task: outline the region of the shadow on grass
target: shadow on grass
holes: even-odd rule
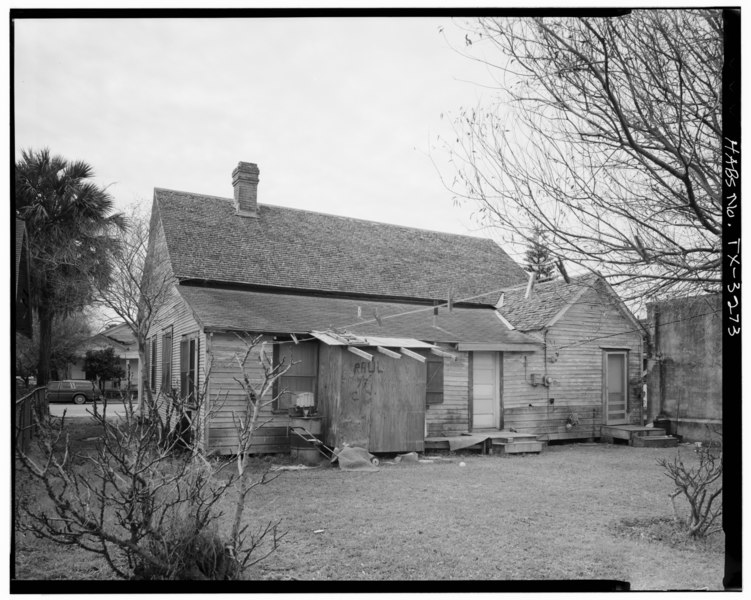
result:
[[[687,533],[685,524],[670,517],[659,517],[643,518],[624,518],[614,524],[613,529],[616,534],[637,540],[668,545],[673,548],[688,549],[696,551],[723,554],[725,549],[724,533],[718,532],[710,535],[705,538],[693,538]]]

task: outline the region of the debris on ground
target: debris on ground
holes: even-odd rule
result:
[[[285,465],[273,466],[269,469],[272,471],[289,471],[296,470],[317,469],[321,466],[309,466],[301,464],[295,465]]]
[[[346,446],[340,450],[336,449],[334,451],[338,459],[339,466],[341,470],[354,471],[379,471],[378,464],[378,459],[363,448]]]
[[[416,452],[410,452],[405,454],[399,455],[394,459],[396,463],[402,463],[418,462],[418,457]]]

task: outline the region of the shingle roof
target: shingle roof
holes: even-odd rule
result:
[[[136,343],[136,337],[131,328],[125,323],[120,323],[110,327],[99,334],[105,337],[113,340],[124,345],[130,345]]]
[[[430,342],[457,342],[521,344],[538,343],[522,333],[508,329],[490,307],[455,307],[451,313],[445,308],[440,308],[434,328],[432,307],[424,305],[368,301],[330,297],[320,297],[179,285],[177,289],[190,307],[202,326],[208,329],[279,333],[305,333],[333,328],[344,329],[353,333],[389,337],[408,337]],[[376,308],[382,325],[372,321]],[[362,318],[358,318],[358,306],[361,310]],[[393,319],[389,315],[401,315]]]
[[[503,304],[498,311],[517,329],[521,331],[534,331],[544,328],[558,312],[575,299],[577,295],[592,287],[598,279],[596,275],[589,274],[571,279],[571,283],[566,283],[563,279],[559,279],[535,284],[532,295],[529,299],[525,298],[527,284],[521,285],[505,290],[503,294]]]
[[[446,299],[450,285],[455,299],[467,298],[494,289],[515,285],[526,280],[525,272],[492,240],[410,228],[269,205],[260,205],[258,218],[236,217],[232,200],[156,188],[155,205],[162,222],[174,274],[179,280],[194,279],[346,294],[361,294],[393,298]]]

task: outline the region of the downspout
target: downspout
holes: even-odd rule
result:
[[[550,433],[550,409],[551,405],[550,400],[550,385],[544,385],[546,392],[546,400],[545,404],[546,408],[546,420],[545,429],[548,433],[548,440]],[[543,375],[543,379],[547,377],[548,362],[547,351],[547,339],[548,329],[547,327],[543,329],[543,351],[544,355],[543,358],[544,362]]]
[[[660,347],[660,312],[659,305],[655,303],[654,312],[654,321],[655,325],[654,342],[654,349],[653,356],[658,361],[659,391],[657,407],[653,407],[653,411],[656,416],[663,413],[665,393],[665,366]]]

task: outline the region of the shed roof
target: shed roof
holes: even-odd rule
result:
[[[451,287],[455,301],[470,298],[491,290],[515,285],[526,280],[525,272],[492,240],[405,227],[270,205],[258,205],[258,217],[237,217],[231,199],[156,188],[155,207],[162,222],[173,271],[178,280],[199,280],[341,294],[376,296],[393,299],[447,299]],[[487,299],[475,299],[474,303],[486,303]]]
[[[503,291],[503,304],[499,308],[499,312],[517,329],[521,331],[535,331],[548,326],[558,313],[565,310],[577,300],[586,291],[593,288],[599,277],[593,273],[577,277],[572,277],[569,284],[560,279],[535,284],[530,298],[525,298],[527,284],[521,285]]]
[[[433,342],[464,342],[518,345],[540,345],[538,341],[507,327],[491,307],[454,307],[453,312],[441,307],[433,325],[433,308],[424,304],[366,301],[334,297],[268,293],[264,292],[180,285],[176,288],[191,308],[196,319],[206,330],[226,330],[275,333],[309,333],[313,331],[342,330],[365,336],[408,338]],[[381,321],[380,326],[375,318],[376,310]],[[362,316],[358,319],[358,306]]]

